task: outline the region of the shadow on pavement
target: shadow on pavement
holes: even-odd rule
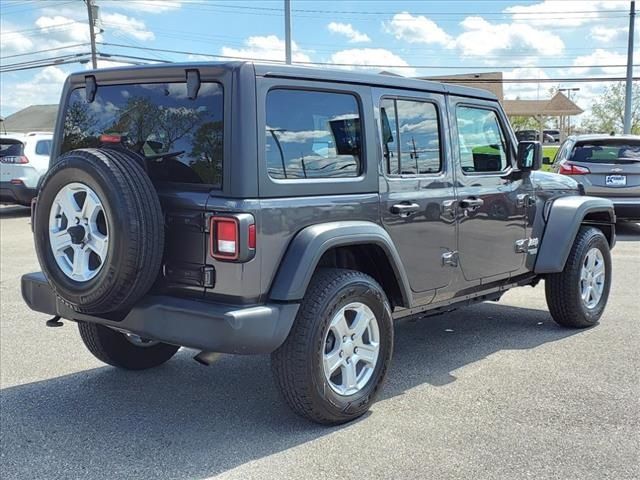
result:
[[[30,217],[30,208],[28,207],[17,205],[0,205],[0,218],[7,218]]]
[[[201,478],[211,476],[349,427],[328,428],[314,425],[293,415],[279,398],[272,381],[268,357],[225,356],[208,369],[190,360],[186,350],[165,365],[154,370],[136,373],[104,367],[39,382],[8,388],[1,391],[1,443],[3,468],[10,478]],[[527,350],[577,334],[576,330],[566,330],[556,326],[547,312],[493,304],[481,304],[445,315],[416,321],[400,321],[396,327],[396,344],[393,364],[380,400],[393,398],[418,385],[429,384],[435,388],[457,380],[452,372],[461,367],[479,361],[500,350]]]

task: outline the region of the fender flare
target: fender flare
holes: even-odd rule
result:
[[[563,270],[575,238],[586,216],[593,213],[603,213],[606,220],[598,222],[612,226],[612,237],[609,245],[613,247],[615,240],[614,226],[616,220],[613,203],[609,199],[586,196],[567,196],[555,199],[546,213],[546,224],[537,254],[534,272],[540,274],[561,272]]]
[[[412,295],[408,279],[399,254],[389,234],[380,226],[372,222],[362,221],[339,221],[312,225],[301,230],[291,242],[281,262],[270,291],[270,299],[276,301],[297,301],[303,298],[315,270],[323,254],[333,248],[341,246],[371,244],[378,246],[384,251],[396,277],[404,303],[407,307],[412,305]]]

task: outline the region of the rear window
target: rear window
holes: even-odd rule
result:
[[[52,142],[51,140],[41,140],[36,143],[35,152],[38,155],[42,155],[49,156],[51,152],[51,148]]]
[[[8,139],[0,139],[0,157],[8,157],[19,156],[23,155],[24,147],[23,143],[16,140]]]
[[[586,143],[576,145],[571,155],[568,160],[583,163],[599,163],[603,164],[616,163],[624,163],[640,161],[640,143],[619,143]]]
[[[124,148],[144,156],[149,174],[154,181],[200,184],[221,188],[223,155],[223,87],[217,83],[202,83],[196,99],[188,99],[186,83],[151,83],[146,84],[99,86],[94,101],[87,104],[84,88],[75,89],[71,94],[65,115],[62,153],[75,149],[100,146]]]
[[[351,94],[301,90],[275,89],[268,92],[266,106],[266,156],[269,175],[275,179],[306,179],[348,177],[357,177],[361,172],[361,163],[362,143],[359,105],[355,96]]]

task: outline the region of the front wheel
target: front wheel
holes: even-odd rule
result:
[[[373,278],[360,272],[340,269],[321,269],[314,276],[307,291],[292,329],[283,345],[272,354],[272,368],[276,382],[286,402],[298,414],[312,421],[323,424],[341,424],[352,420],[364,414],[370,407],[382,384],[391,359],[393,347],[393,326],[390,307],[383,289]]]
[[[611,258],[608,242],[606,238],[600,230],[592,227],[582,227],[576,237],[563,271],[548,276],[545,282],[545,290],[548,307],[553,318],[560,325],[572,328],[585,328],[597,324],[604,311],[608,299],[612,277]]]

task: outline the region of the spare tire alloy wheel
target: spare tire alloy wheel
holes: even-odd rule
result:
[[[78,282],[85,282],[92,279],[98,274],[105,263],[108,251],[109,232],[105,209],[96,192],[88,186],[78,182],[74,182],[67,185],[60,190],[56,196],[50,209],[49,224],[49,240],[52,252],[58,266],[67,277]]]
[[[164,248],[164,219],[159,199],[150,178],[141,166],[138,158],[126,152],[104,148],[73,150],[63,155],[53,163],[42,183],[34,216],[34,239],[39,262],[49,283],[59,299],[74,311],[90,314],[101,314],[118,311],[126,312],[148,292],[159,274]]]

